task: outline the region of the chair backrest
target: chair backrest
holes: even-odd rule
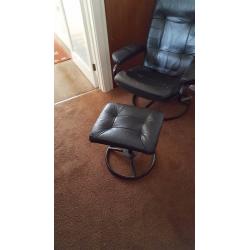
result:
[[[160,72],[175,76],[183,74],[191,64],[194,57],[195,49],[195,0],[157,0],[149,32],[147,44],[147,51],[144,63],[144,66],[154,69]]]

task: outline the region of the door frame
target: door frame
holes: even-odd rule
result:
[[[88,31],[90,35],[90,46],[94,60],[93,64],[97,65],[96,66],[95,77],[96,83],[97,81],[99,87],[103,92],[107,92],[113,89],[113,84],[112,71],[111,67],[109,46],[108,37],[106,18],[105,4],[104,0],[79,0],[86,4],[84,5],[87,9],[88,16],[87,20],[87,25]]]
[[[72,59],[73,61],[77,66],[84,74],[94,87],[97,88],[98,86],[98,85],[95,78],[96,78],[94,72],[91,71],[92,69],[93,68],[89,69],[89,67],[79,55],[73,50],[71,52]],[[91,59],[91,54],[90,57]]]
[[[99,87],[99,83],[97,77],[96,71],[94,71],[94,69],[93,65],[97,63],[95,63],[94,51],[95,49],[93,45],[92,38],[92,31],[90,28],[90,17],[89,8],[87,4],[86,0],[78,0],[80,4],[82,17],[83,25],[86,33],[88,33],[89,34],[85,34],[87,46],[89,50],[89,57],[91,65],[91,66],[90,70],[88,66],[73,50],[72,57],[77,63],[81,70],[82,68],[83,72],[85,72],[87,77],[91,82],[95,88]]]
[[[107,92],[113,89],[113,82],[110,55],[108,37],[106,18],[105,4],[104,0],[79,0],[80,2],[81,10],[83,21],[89,35],[86,40],[90,50],[90,57],[91,63],[95,65],[96,71],[93,72],[93,77],[91,77],[95,86],[95,87],[99,87],[100,91]],[[63,0],[60,0],[61,5],[64,18],[70,43],[70,50],[75,60],[77,60],[77,55],[74,53],[71,38],[66,16]]]

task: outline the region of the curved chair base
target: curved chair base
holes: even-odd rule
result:
[[[124,149],[111,147],[109,146],[106,151],[105,157],[106,165],[108,169],[113,175],[123,179],[129,179],[133,180],[141,178],[149,174],[152,169],[153,169],[155,162],[156,158],[156,154],[153,154],[151,162],[149,166],[149,169],[145,172],[143,174],[137,175],[136,171],[136,167],[134,163],[135,153],[131,150]],[[128,176],[118,173],[114,170],[113,169],[109,161],[110,152],[115,151],[123,152],[124,155],[130,159],[130,164],[132,175],[128,175]]]
[[[174,116],[168,117],[164,117],[164,121],[173,120],[181,117],[182,116],[188,111],[191,101],[190,101],[192,97],[191,96],[189,97],[190,96],[185,97],[183,96],[179,96],[178,100],[179,104],[180,104],[184,106],[185,106],[185,107],[182,112],[181,112],[178,114]],[[132,100],[133,105],[136,106],[137,106],[137,102],[136,101],[138,97],[137,95],[133,95]],[[145,106],[143,107],[146,108],[147,108],[151,106],[155,101],[151,101]]]

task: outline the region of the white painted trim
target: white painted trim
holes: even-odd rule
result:
[[[70,11],[70,5],[72,1],[73,0],[61,0],[62,4],[65,14],[65,21],[68,29],[68,33],[71,41],[71,45],[70,50],[73,62],[77,65],[81,72],[82,72],[95,88],[100,86],[99,85],[96,78],[95,73],[93,70],[92,64],[94,60],[93,57],[93,48],[92,50],[93,43],[90,42],[91,30],[90,33],[88,29],[89,23],[88,25],[89,20],[88,15],[89,17],[88,9],[84,0],[74,0],[75,4],[79,4],[80,9],[79,9],[81,17],[82,18],[78,20],[80,26],[81,24],[83,29],[82,32],[84,33],[82,34],[86,40],[86,45],[87,49],[86,58],[81,58],[77,52],[74,48],[69,25],[70,18],[73,18],[72,14]]]
[[[105,7],[104,0],[86,0],[89,9],[88,13],[89,13],[90,24],[89,29],[92,39],[94,51],[95,64],[97,69],[96,74],[99,87],[104,93],[113,89],[113,83],[109,49],[108,34],[107,30],[106,17]]]
[[[69,50],[72,51],[72,42],[70,33],[67,20],[66,17],[66,15],[64,5],[63,0],[60,0],[61,5],[63,14],[64,20],[66,26],[68,39],[69,39],[69,43],[67,45]]]
[[[80,71],[84,73],[84,74],[90,82],[95,88],[98,87],[98,84],[97,84],[93,74],[92,67],[91,67],[85,63],[85,61],[80,58],[78,54],[74,51],[71,52],[72,58],[72,59],[77,67],[81,70]]]
[[[59,8],[59,13],[55,13],[55,15],[61,14],[60,17],[61,21],[59,25],[64,27],[65,32],[65,36],[62,34],[57,32],[57,30],[55,30],[55,33],[56,35],[71,52],[72,48],[72,43],[69,31],[69,29],[67,21],[64,7],[63,0],[58,0],[54,2],[56,4],[55,8]],[[55,22],[59,22],[58,18],[57,20],[56,18]],[[56,17],[59,18],[59,16]],[[55,27],[56,27],[56,25],[55,23]]]
[[[67,102],[69,101],[85,95],[86,95],[95,91],[98,91],[98,89],[95,89],[88,91],[84,93],[77,95],[61,101],[55,103],[54,106],[55,106],[62,103]]]
[[[90,65],[88,65],[88,71],[86,72],[89,76],[89,78],[94,87],[99,87],[99,84],[96,72],[93,71],[93,69],[92,65],[95,64],[94,47],[94,45],[92,39],[92,31],[90,23],[90,14],[92,13],[89,13],[90,9],[88,7],[88,3],[84,0],[79,0],[81,8],[82,16],[84,27],[86,34],[85,34],[88,51],[89,61],[90,59]],[[85,62],[85,66],[87,66],[86,64]]]

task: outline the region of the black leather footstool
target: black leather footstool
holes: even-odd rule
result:
[[[108,103],[104,108],[99,117],[94,125],[89,137],[91,142],[108,145],[105,158],[106,160],[106,164],[110,172],[116,176],[127,179],[138,179],[148,174],[152,169],[154,165],[156,157],[155,151],[157,144],[160,131],[164,117],[162,113],[148,109],[143,108],[139,108],[132,106],[112,103]],[[130,160],[131,171],[132,175],[126,176],[119,173],[113,169],[110,163],[109,158],[111,151],[116,151],[123,152]],[[136,167],[134,163],[134,159],[136,156],[136,152],[139,152],[152,155],[152,159],[146,172],[137,176]]]

